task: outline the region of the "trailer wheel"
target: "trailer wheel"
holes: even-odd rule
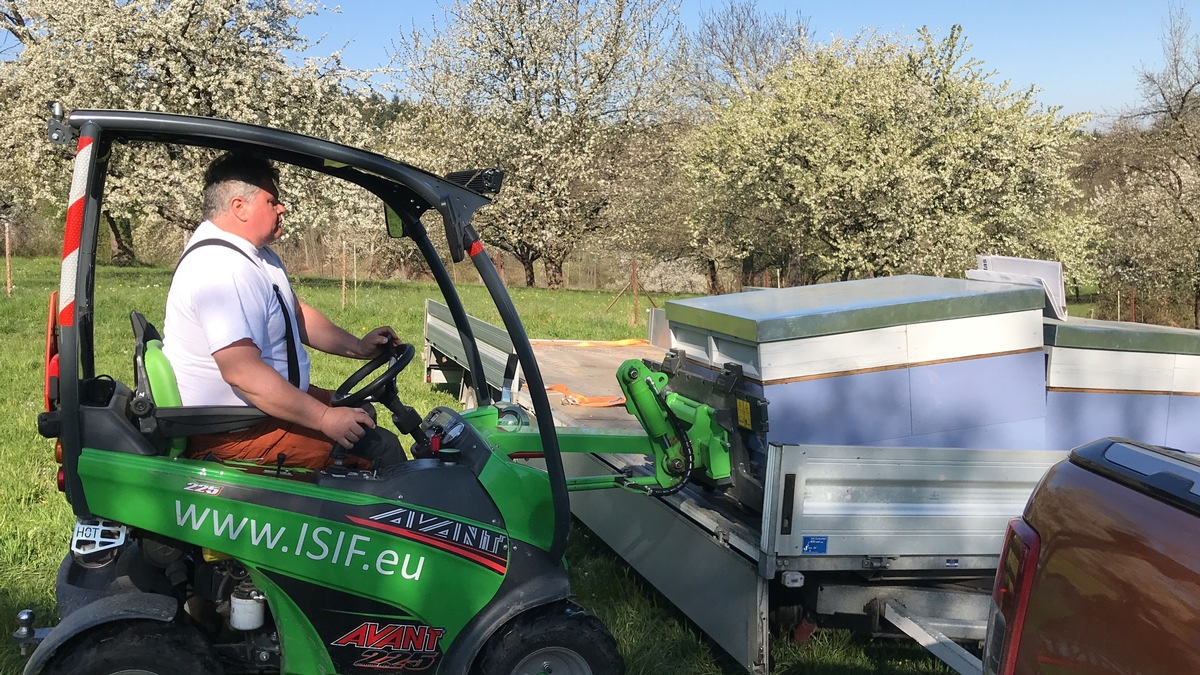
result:
[[[621,675],[624,671],[624,662],[617,650],[615,640],[599,619],[572,602],[561,602],[544,609],[535,610],[510,622],[489,640],[482,651],[473,672],[483,675],[538,675],[551,672],[555,675]]]
[[[469,410],[478,407],[478,401],[476,392],[474,387],[468,385],[465,378],[460,390],[459,402],[463,410]]]
[[[132,675],[219,675],[223,670],[212,648],[195,629],[183,625],[153,621],[128,621],[102,625],[69,642],[60,649],[42,671],[43,675],[113,675],[118,673]]]

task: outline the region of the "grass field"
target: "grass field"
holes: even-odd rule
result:
[[[0,372],[6,385],[0,392],[0,526],[0,625],[7,636],[14,628],[18,609],[35,608],[44,626],[54,617],[54,574],[66,550],[73,517],[55,485],[52,444],[36,433],[36,415],[42,410],[43,346],[48,294],[60,284],[58,260],[14,260],[14,292],[9,298],[0,291]],[[568,553],[577,600],[602,618],[617,638],[631,675],[705,675],[743,672],[583,527],[575,524]],[[778,636],[773,645],[776,674],[825,673],[836,675],[950,673],[913,643],[862,640],[840,631],[821,631],[803,646]],[[101,268],[97,274],[96,313],[97,371],[130,382],[133,339],[127,315],[135,308],[160,325],[170,270]],[[336,280],[305,278],[294,284],[299,295],[351,331],[360,333],[387,322],[401,337],[420,345],[425,297],[441,297],[434,285],[365,283],[347,291],[347,307],[341,308],[341,282]],[[511,291],[529,333],[537,338],[614,339],[643,336],[646,327],[630,325],[633,301],[627,294],[608,313],[603,310],[613,296],[612,291],[558,291],[518,288]],[[450,395],[428,389],[416,363],[400,376],[401,398],[424,414],[433,405],[456,405]],[[354,370],[356,362],[315,354],[312,380],[333,387]],[[470,313],[495,322],[496,318],[481,286],[466,286],[462,293]],[[0,674],[18,673],[24,661],[6,641],[0,649]]]

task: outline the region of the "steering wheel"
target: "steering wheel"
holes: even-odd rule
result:
[[[394,395],[396,390],[395,378],[414,358],[415,348],[412,344],[406,343],[396,346],[388,344],[380,354],[354,372],[337,388],[332,397],[332,405],[343,407],[358,406],[366,402],[386,402],[388,390]],[[377,377],[356,391],[350,391],[364,379],[390,361],[388,367]]]

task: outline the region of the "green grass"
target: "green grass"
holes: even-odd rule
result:
[[[42,404],[43,348],[48,295],[60,284],[58,260],[16,260],[14,264],[14,293],[8,298],[0,290],[0,371],[8,384],[0,392],[0,496],[0,626],[7,636],[15,629],[15,612],[28,607],[37,611],[44,626],[54,617],[54,576],[67,547],[73,517],[55,485],[52,443],[36,434],[36,419]],[[575,524],[568,551],[573,588],[581,603],[599,615],[617,638],[631,675],[698,675],[744,672],[582,526]],[[857,639],[842,631],[824,631],[802,646],[778,637],[773,645],[776,674],[824,673],[843,675],[941,673],[950,672],[913,643]],[[160,326],[171,270],[104,268],[98,269],[96,301],[97,371],[129,382],[132,369],[132,334],[127,315],[135,309]],[[295,282],[297,293],[351,332],[362,333],[380,324],[389,324],[405,339],[421,346],[424,299],[441,297],[435,285],[419,283],[362,283],[347,292],[347,307],[341,308],[341,281],[306,277]],[[606,313],[613,291],[556,291],[516,288],[511,293],[530,335],[540,338],[605,340],[644,336],[645,324],[631,326],[632,298],[627,294]],[[400,397],[422,413],[436,405],[456,405],[453,396],[426,386],[418,363],[400,375]],[[313,381],[334,387],[356,369],[357,362],[314,354]],[[482,286],[461,288],[469,312],[488,321],[498,321]],[[19,673],[24,661],[6,641],[0,649],[0,673]],[[655,294],[659,304],[670,298]]]

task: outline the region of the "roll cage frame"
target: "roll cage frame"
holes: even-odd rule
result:
[[[97,244],[108,163],[114,143],[141,142],[184,145],[254,153],[272,160],[320,172],[360,186],[384,201],[389,235],[412,238],[429,267],[451,313],[473,372],[483,372],[478,346],[454,283],[420,219],[430,209],[441,214],[452,261],[456,263],[469,256],[498,310],[528,384],[550,484],[554,515],[554,531],[549,554],[555,559],[563,557],[570,522],[569,497],[553,415],[533,350],[513,302],[471,222],[474,213],[492,200],[471,188],[500,189],[498,170],[458,171],[443,178],[386,156],[305,135],[252,124],[219,119],[147,111],[75,110],[67,116],[54,104],[48,131],[51,142],[68,146],[74,137],[78,142],[66,227],[58,309],[58,373],[56,423],[62,450],[65,492],[77,517],[91,517],[78,469],[82,445],[80,404],[82,383],[95,377],[94,352],[94,290]],[[480,406],[492,403],[490,389],[480,378],[472,383]]]

